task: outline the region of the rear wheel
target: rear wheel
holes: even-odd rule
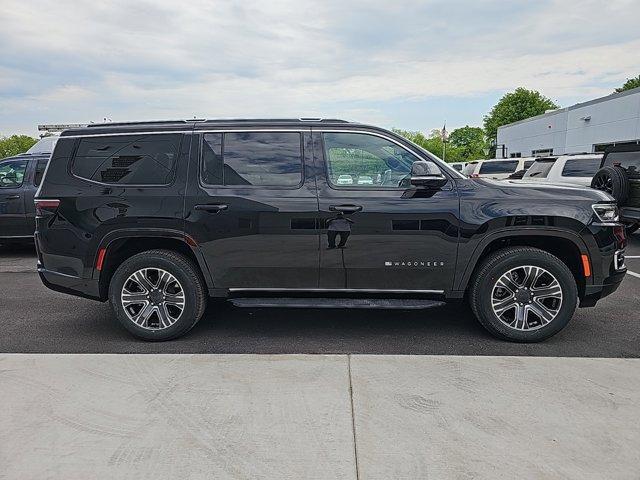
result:
[[[111,280],[109,290],[110,303],[120,323],[135,336],[144,340],[159,341],[172,339],[184,334],[194,326],[204,313],[207,300],[203,283],[196,267],[190,259],[173,251],[163,250],[152,250],[135,255],[126,260],[118,267]]]
[[[491,333],[498,338],[518,342],[538,342],[554,335],[566,326],[573,315],[578,303],[577,286],[572,273],[561,260],[545,251],[528,247],[511,247],[494,252],[480,266],[471,284],[470,297],[471,306],[479,322]]]

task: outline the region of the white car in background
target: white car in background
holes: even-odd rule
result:
[[[525,174],[522,180],[529,182],[539,182],[559,184],[569,184],[590,187],[592,178],[595,174],[599,170],[602,158],[602,154],[572,154],[570,155],[562,155],[558,157],[545,157],[537,159]]]
[[[533,164],[533,159],[529,158],[511,158],[505,159],[480,160],[469,162],[463,170],[461,174],[474,178],[486,178],[502,180],[519,171],[528,168],[529,165]]]

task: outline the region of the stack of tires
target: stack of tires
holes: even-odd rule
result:
[[[629,198],[630,186],[629,179],[625,170],[618,166],[604,166],[594,176],[591,183],[592,188],[606,192],[613,196],[619,207],[625,206]],[[640,227],[639,223],[627,226],[627,233],[633,233]]]

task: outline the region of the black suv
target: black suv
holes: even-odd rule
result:
[[[612,195],[620,208],[620,220],[627,226],[627,233],[632,233],[640,229],[640,145],[636,144],[612,146],[606,150],[602,160],[601,167],[592,180],[591,186],[596,189],[604,191]]]
[[[202,317],[208,297],[228,298],[245,305],[342,306],[424,306],[467,297],[478,320],[496,337],[521,342],[540,341],[560,331],[569,322],[577,305],[590,306],[617,289],[626,271],[624,264],[625,232],[617,217],[617,208],[608,194],[591,189],[509,183],[466,178],[424,150],[388,130],[338,120],[300,119],[296,120],[207,120],[93,125],[62,132],[36,198],[38,270],[44,284],[55,290],[103,301],[109,300],[119,321],[136,336],[148,340],[167,340],[185,333]]]

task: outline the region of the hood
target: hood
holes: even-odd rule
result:
[[[504,180],[474,179],[472,180],[482,186],[487,188],[496,189],[508,195],[536,198],[541,200],[553,198],[555,201],[559,198],[570,200],[586,200],[596,202],[615,202],[614,198],[604,192],[594,189],[577,185],[561,183],[554,184],[522,180]]]

